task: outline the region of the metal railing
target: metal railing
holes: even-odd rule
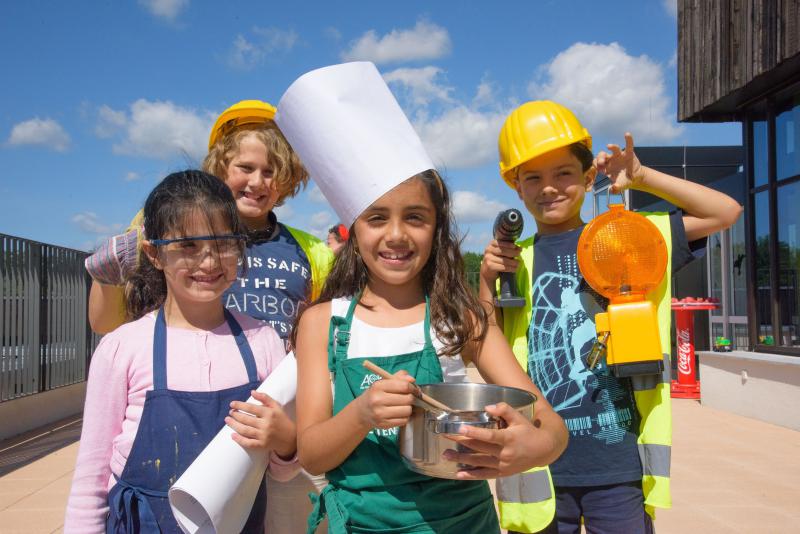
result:
[[[87,319],[88,292],[91,281],[84,268],[83,263],[87,253],[7,235],[0,234],[0,366],[0,402],[6,401],[80,382],[85,381],[90,357],[100,338],[91,332]]]

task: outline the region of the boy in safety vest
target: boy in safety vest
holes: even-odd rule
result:
[[[699,255],[705,244],[705,237],[733,225],[742,208],[729,196],[641,165],[633,151],[633,136],[625,134],[625,150],[613,144],[593,158],[591,136],[570,110],[552,101],[527,102],[509,114],[499,137],[500,169],[505,183],[514,189],[537,224],[536,234],[515,244],[494,240],[486,247],[481,268],[480,299],[491,304],[500,272],[513,272],[525,306],[499,308],[489,305],[521,365],[565,421],[571,438],[565,453],[552,466],[497,480],[497,492],[502,526],[512,532],[580,532],[582,521],[589,533],[652,533],[652,507],[670,507],[669,478],[671,435],[670,396],[670,276],[665,276],[659,288],[647,295],[656,304],[664,363],[664,374],[621,378],[614,376],[602,360],[591,369],[586,360],[596,339],[595,314],[604,311],[608,302],[587,285],[576,263],[577,243],[584,224],[580,215],[586,192],[591,191],[598,171],[609,177],[613,194],[629,188],[657,195],[680,208],[674,212],[646,214],[665,237],[672,274]]]

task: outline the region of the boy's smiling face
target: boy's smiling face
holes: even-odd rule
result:
[[[543,235],[559,233],[579,227],[582,223],[580,213],[586,192],[591,191],[597,171],[593,166],[584,172],[579,160],[567,146],[546,153],[524,163],[518,167],[516,186],[517,193],[537,222],[538,233]]]

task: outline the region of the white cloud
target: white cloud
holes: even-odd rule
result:
[[[149,11],[154,16],[162,18],[172,22],[184,8],[188,6],[190,0],[139,0],[139,4]]]
[[[442,69],[434,66],[427,66],[419,68],[399,68],[383,75],[384,80],[390,84],[399,84],[406,90],[415,106],[426,106],[432,101],[452,102],[450,95],[454,88],[437,83],[436,79],[443,73]]]
[[[322,211],[313,214],[310,219],[312,226],[321,226],[328,225],[333,222],[333,217],[331,213],[327,211]]]
[[[497,159],[497,138],[505,116],[504,112],[492,111],[482,112],[467,106],[460,105],[446,111],[433,119],[422,114],[414,121],[414,125],[424,144],[437,166],[453,169],[475,167]]]
[[[465,233],[462,245],[462,251],[473,251],[482,254],[486,246],[493,238],[491,232],[487,231],[475,232],[469,231]]]
[[[97,109],[97,121],[95,127],[95,134],[101,138],[110,138],[126,126],[127,121],[127,117],[124,111],[117,111],[104,104]]]
[[[329,211],[320,211],[310,215],[312,216],[306,220],[310,221],[302,228],[305,230],[321,239],[326,239],[328,229],[332,226],[336,219]]]
[[[450,53],[452,46],[448,31],[442,27],[420,19],[412,29],[399,30],[395,29],[380,38],[374,30],[368,31],[358,39],[351,43],[350,49],[343,52],[340,57],[345,61],[368,60],[377,64],[394,63],[408,61],[437,59],[445,56]]]
[[[678,61],[677,54],[677,50],[675,50],[668,60],[667,66],[670,68],[675,68],[677,65],[677,59]]]
[[[65,152],[69,147],[71,143],[70,137],[64,129],[57,121],[48,118],[42,119],[37,117],[14,125],[7,143],[12,146],[33,145],[39,145],[60,152]]]
[[[341,41],[342,37],[342,33],[338,28],[332,26],[325,28],[324,33],[326,37],[336,42]]]
[[[93,212],[87,211],[73,215],[71,220],[75,224],[82,230],[89,233],[97,234],[103,236],[110,236],[120,231],[123,227],[123,225],[119,223],[109,224],[102,223],[99,219],[98,215]]]
[[[207,113],[201,113],[176,105],[169,101],[151,101],[140,99],[131,105],[129,118],[126,124],[124,139],[113,147],[114,153],[166,160],[177,156],[188,156],[196,162],[201,161],[207,150],[207,137],[213,123],[214,115]]]
[[[299,38],[297,33],[293,30],[284,30],[272,27],[265,28],[253,27],[251,37],[240,34],[236,37],[228,54],[228,63],[231,67],[248,70],[261,64],[268,58],[276,54],[290,51],[296,44]]]
[[[497,216],[498,212],[508,208],[505,204],[501,202],[487,197],[477,192],[466,190],[458,190],[453,193],[452,197],[453,211],[457,222],[461,225],[468,223],[473,223],[493,220]]]
[[[494,90],[494,85],[487,79],[483,79],[479,85],[476,91],[475,97],[473,99],[473,106],[481,106],[493,103],[495,99]]]
[[[682,130],[670,109],[671,99],[667,96],[663,68],[645,55],[636,57],[627,54],[624,48],[617,43],[603,44],[576,43],[556,56],[549,64],[543,66],[541,80],[534,80],[529,86],[529,95],[535,99],[551,99],[568,107],[579,117],[595,139],[621,139],[625,131],[633,132],[636,143],[655,143],[673,140],[681,134]],[[595,145],[595,152],[601,148]]]
[[[679,0],[662,0],[662,5],[669,15],[677,19],[677,13],[678,9],[677,2]]]
[[[289,220],[295,215],[295,211],[288,205],[285,204],[277,207],[273,210],[275,213],[279,221],[284,222]]]
[[[138,172],[131,171],[125,174],[124,181],[128,182],[133,181],[139,180],[141,177]]]
[[[308,196],[311,201],[318,203],[326,203],[328,202],[326,198],[317,185],[313,184],[311,188],[308,191]]]

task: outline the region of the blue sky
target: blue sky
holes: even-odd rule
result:
[[[496,137],[506,113],[525,100],[551,98],[573,108],[595,138],[595,150],[632,130],[638,145],[720,145],[741,143],[739,124],[679,124],[676,120],[676,0],[468,2],[464,1],[342,2],[298,2],[166,0],[57,2],[31,1],[5,3],[0,21],[0,68],[4,75],[0,103],[0,232],[86,250],[125,226],[158,180],[172,171],[200,164],[215,116],[238,100],[254,98],[276,103],[289,84],[301,74],[318,67],[350,60],[374,60],[449,182],[466,250],[483,250],[498,209],[521,206],[514,192],[502,183],[497,170]],[[321,235],[337,220],[314,185],[278,211],[281,220]],[[535,227],[527,217],[527,234]]]

